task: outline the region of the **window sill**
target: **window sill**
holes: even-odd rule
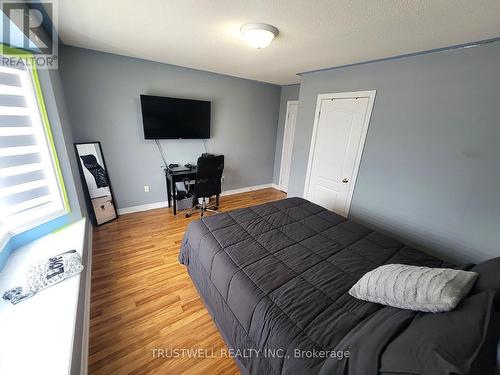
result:
[[[75,328],[80,280],[81,273],[58,284],[41,291],[32,297],[15,305],[0,299],[0,364],[0,374],[24,373],[29,374],[42,373],[69,374],[71,366],[72,350]],[[4,268],[0,274],[0,294],[13,287],[22,285],[25,271],[28,263],[73,249],[82,255],[85,236],[85,219],[77,222],[37,240],[16,250],[9,258]]]
[[[17,222],[13,222],[9,223],[11,225],[6,224],[12,236],[18,235],[65,215],[69,213],[69,211],[59,206],[59,205],[54,204],[36,210],[32,210],[27,212],[26,216],[21,216],[17,218]]]
[[[8,231],[5,227],[5,226],[0,223],[0,254],[3,252],[6,247],[11,237],[10,233]],[[1,271],[1,267],[0,265],[0,269]]]

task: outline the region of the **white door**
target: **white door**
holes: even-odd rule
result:
[[[305,194],[307,199],[346,217],[349,211],[354,185],[367,131],[375,94],[374,92],[367,92],[332,94],[320,95],[318,99],[318,105],[311,144],[308,172]]]
[[[287,192],[288,188],[291,160],[293,145],[295,128],[297,116],[298,105],[298,101],[287,101],[287,109],[284,133],[280,172],[279,183],[280,190]]]

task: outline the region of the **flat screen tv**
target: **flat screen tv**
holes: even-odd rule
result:
[[[191,139],[210,138],[211,108],[211,101],[206,101],[185,99],[144,95],[140,95],[145,139]]]

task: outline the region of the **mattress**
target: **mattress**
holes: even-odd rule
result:
[[[180,262],[188,267],[189,273],[228,346],[238,350],[234,356],[244,374],[373,374],[381,371],[389,373],[425,373],[425,369],[398,368],[400,362],[392,360],[392,356],[402,357],[398,347],[391,349],[391,343],[404,336],[420,313],[357,300],[348,294],[348,290],[367,272],[381,265],[393,263],[435,267],[457,267],[329,211],[302,198],[291,198],[219,214],[190,223],[183,240],[179,257]],[[492,307],[491,299],[480,301],[476,319],[482,330],[486,330]],[[459,371],[469,371],[473,358],[458,359],[453,365]],[[477,327],[471,327],[471,332],[478,332]],[[478,344],[474,355],[478,354],[480,348]],[[426,366],[419,363],[413,367]]]

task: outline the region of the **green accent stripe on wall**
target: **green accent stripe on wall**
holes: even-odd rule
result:
[[[36,68],[32,67],[30,70],[33,81],[35,88],[36,96],[42,121],[45,131],[46,136],[50,147],[59,184],[64,203],[64,207],[67,213],[70,211],[70,207],[62,172],[57,154],[48,116],[38,75]]]

